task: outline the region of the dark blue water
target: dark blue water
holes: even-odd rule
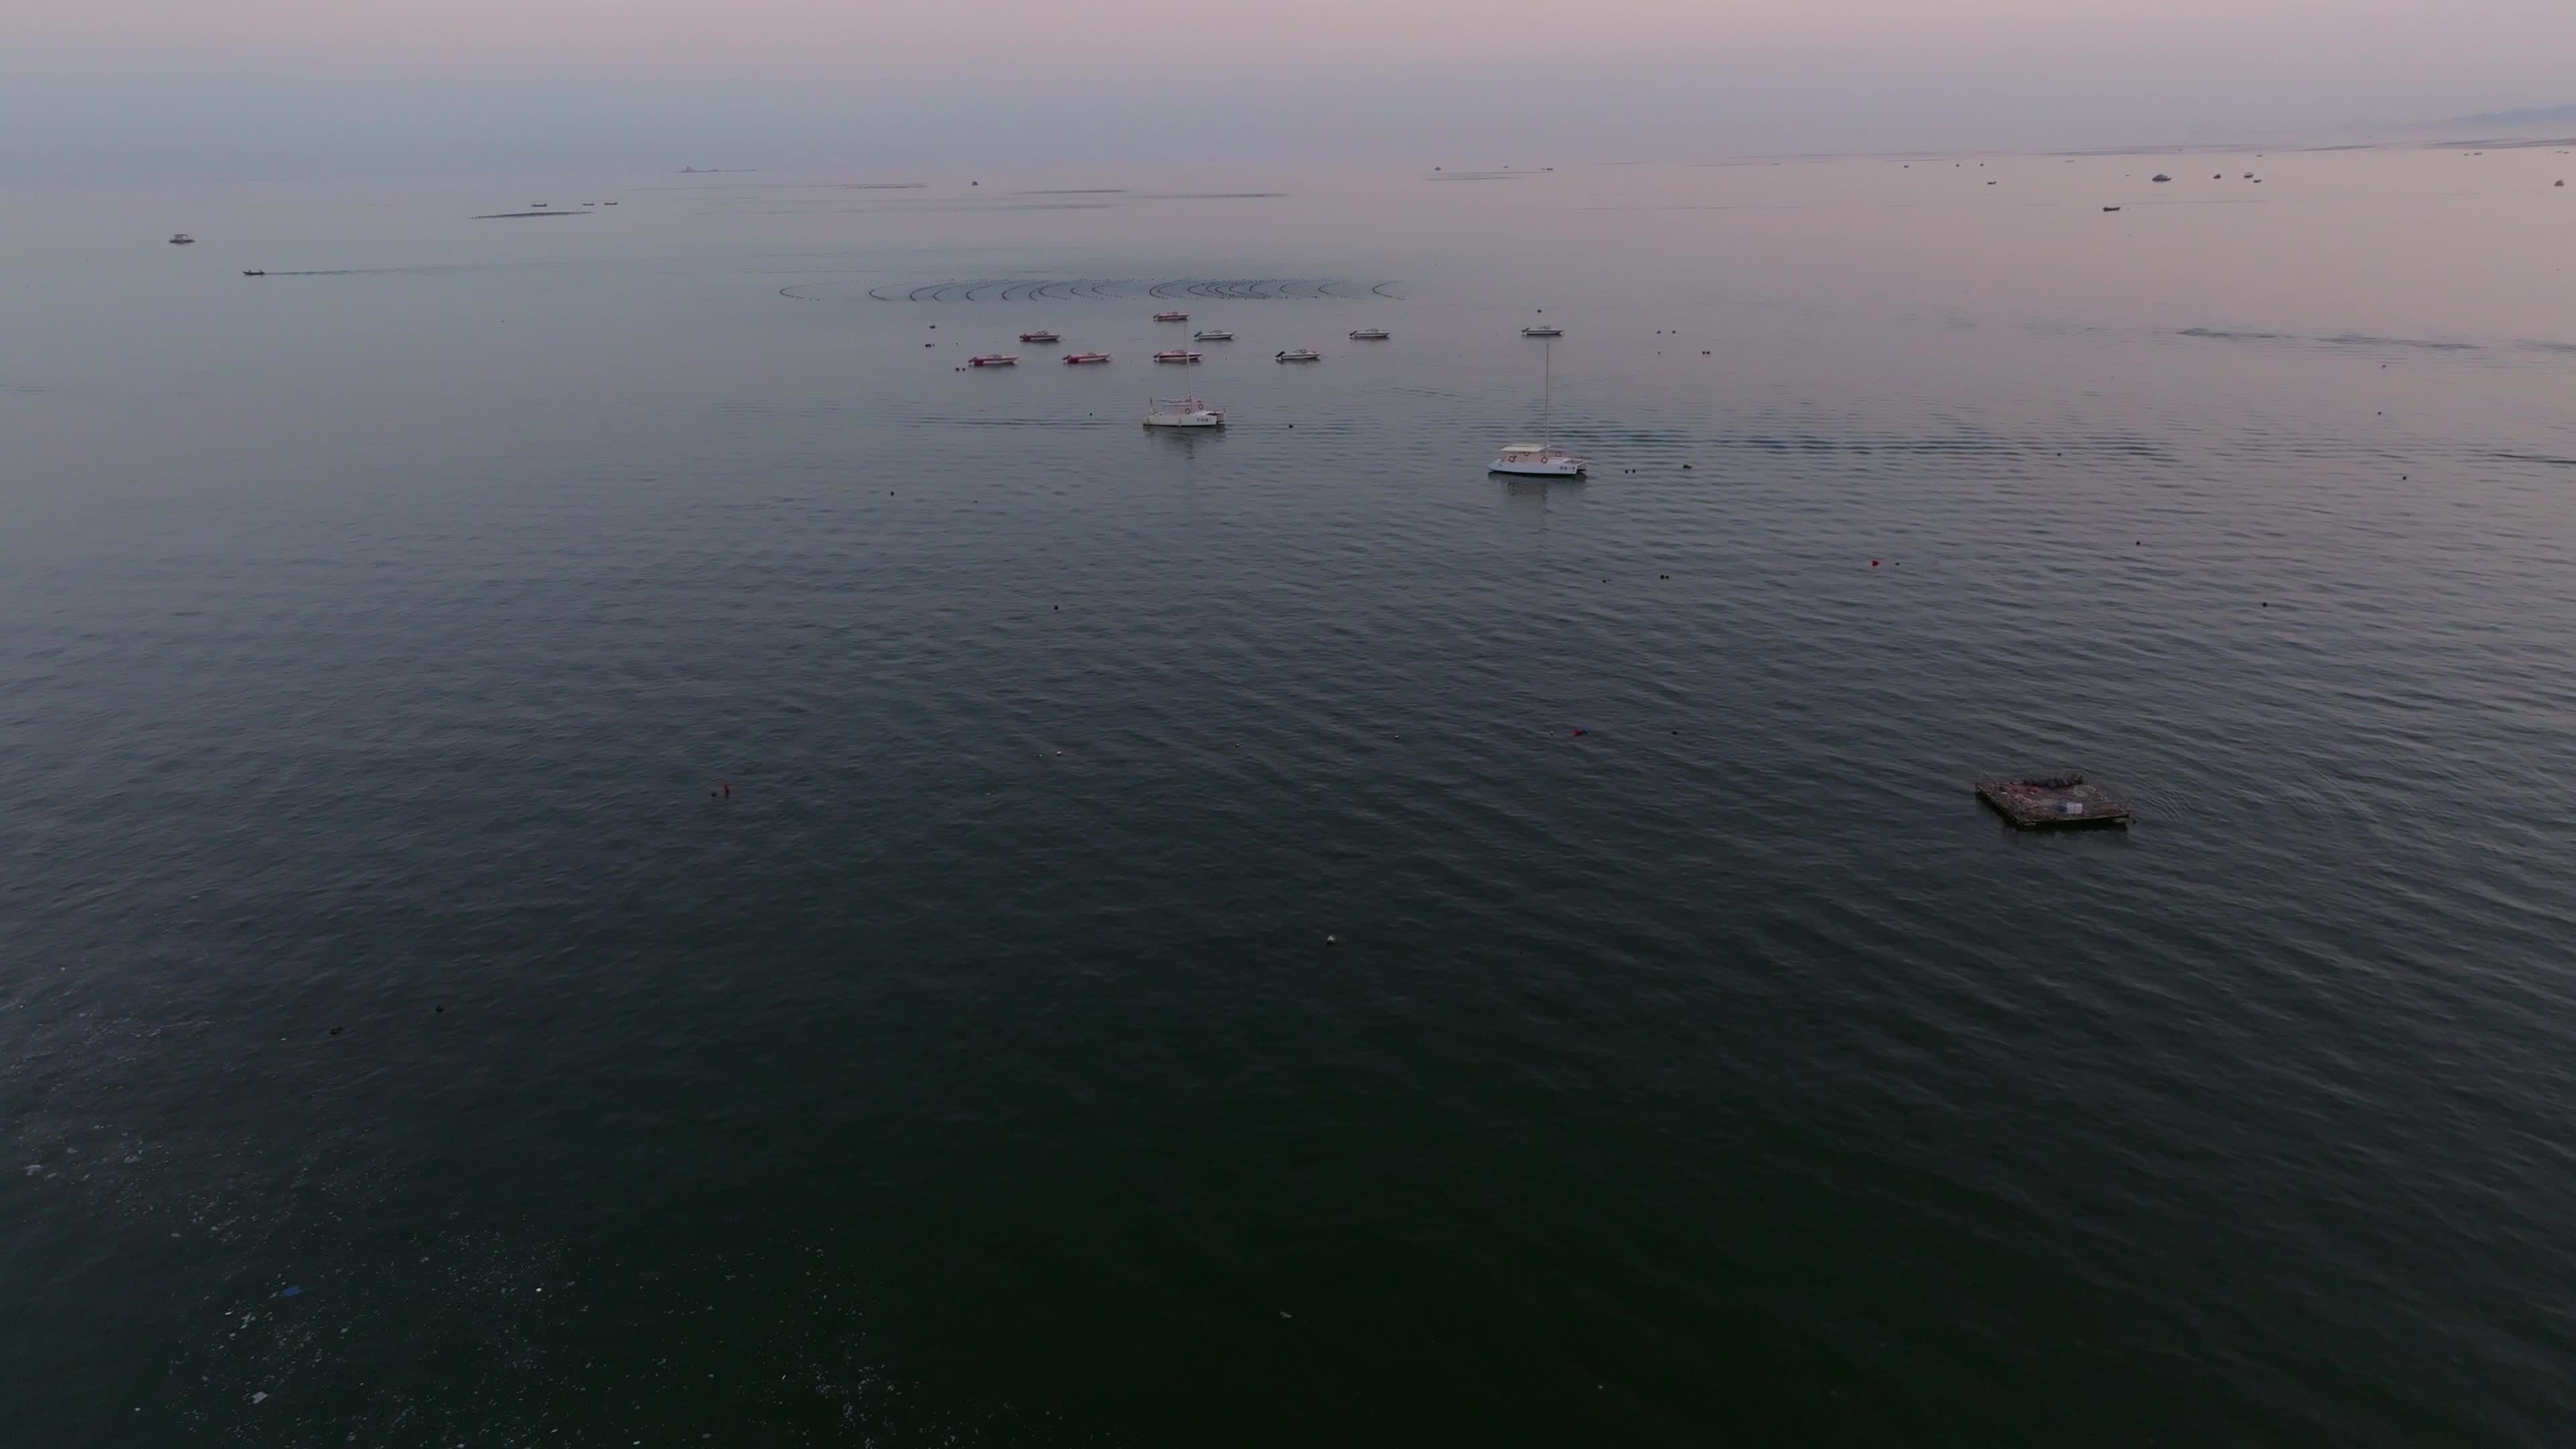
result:
[[[2568,734],[2576,693],[2576,318],[2560,157],[2502,152],[1608,168],[1509,178],[950,178],[912,191],[760,176],[9,195],[0,331],[0,1124],[0,1393],[27,1444],[2541,1443],[2567,1436],[2576,1290]],[[1968,794],[1977,773],[2072,767],[2113,784],[2139,811],[2128,833],[2017,837]],[[1596,466],[1583,485],[1498,481],[1484,460],[1542,425],[1537,308],[1562,325],[1547,429]],[[1241,334],[1188,373],[1147,365],[1165,305]],[[1147,435],[1144,397],[1189,388],[1233,413],[1222,436]],[[581,217],[471,221],[542,198]]]

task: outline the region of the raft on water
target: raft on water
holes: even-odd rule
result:
[[[2027,829],[2127,825],[2132,817],[2128,808],[2101,786],[2087,781],[2083,774],[2066,774],[2017,778],[1988,778],[1975,781],[1976,795],[2017,826]]]

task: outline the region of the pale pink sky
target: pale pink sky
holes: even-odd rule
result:
[[[2576,101],[2576,0],[1333,0],[1265,8],[1184,0],[950,0],[880,4],[810,0],[0,0],[0,174],[77,158],[333,157],[342,165],[571,160],[883,155],[1063,159],[1126,154],[1176,133],[1232,154],[1327,155],[1380,147],[1449,154],[1480,144],[1565,155],[1705,155],[1788,149],[2090,145],[2310,133],[2341,125]]]

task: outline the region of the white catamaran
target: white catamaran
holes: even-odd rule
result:
[[[1222,428],[1225,422],[1225,412],[1195,398],[1152,398],[1143,425],[1150,428]]]
[[[1513,443],[1505,446],[1489,467],[1489,472],[1521,476],[1582,478],[1588,473],[1585,460],[1569,456],[1546,441],[1532,443]],[[1542,438],[1546,438],[1552,398],[1552,356],[1543,362]],[[1543,354],[1552,353],[1552,344]]]

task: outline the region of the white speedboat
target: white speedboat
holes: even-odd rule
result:
[[[1187,322],[1190,314],[1180,311],[1166,311],[1154,314],[1153,320],[1158,323],[1170,323]]]
[[[1520,334],[1525,337],[1552,338],[1563,336],[1562,330],[1552,325],[1541,324],[1524,327]]]
[[[1018,340],[1025,344],[1053,344],[1061,341],[1060,335],[1050,330],[1036,330],[1018,334]]]
[[[1524,476],[1559,477],[1585,477],[1587,464],[1546,443],[1515,443],[1506,445],[1490,465],[1488,472]]]
[[[1235,341],[1235,334],[1229,330],[1219,329],[1199,330],[1193,334],[1193,340],[1201,342],[1218,341]]]
[[[1362,328],[1351,331],[1348,335],[1351,340],[1387,340],[1392,336],[1388,330],[1381,328]]]
[[[174,234],[169,240],[171,245],[187,245],[194,244],[194,237],[182,232]]]
[[[1314,362],[1320,360],[1320,353],[1310,349],[1299,348],[1282,350],[1275,354],[1275,362]]]
[[[1194,398],[1154,398],[1149,400],[1149,409],[1144,419],[1144,426],[1151,428],[1215,428],[1224,426],[1225,416],[1223,411]]]
[[[1170,349],[1154,353],[1151,359],[1158,363],[1181,364],[1191,364],[1201,362],[1203,355],[1196,351],[1184,349]]]
[[[1093,351],[1087,351],[1068,354],[1063,359],[1067,365],[1087,365],[1106,364],[1111,360],[1109,354]]]
[[[1016,365],[1019,360],[1018,355],[990,354],[971,357],[967,366],[975,368],[1010,367]]]

